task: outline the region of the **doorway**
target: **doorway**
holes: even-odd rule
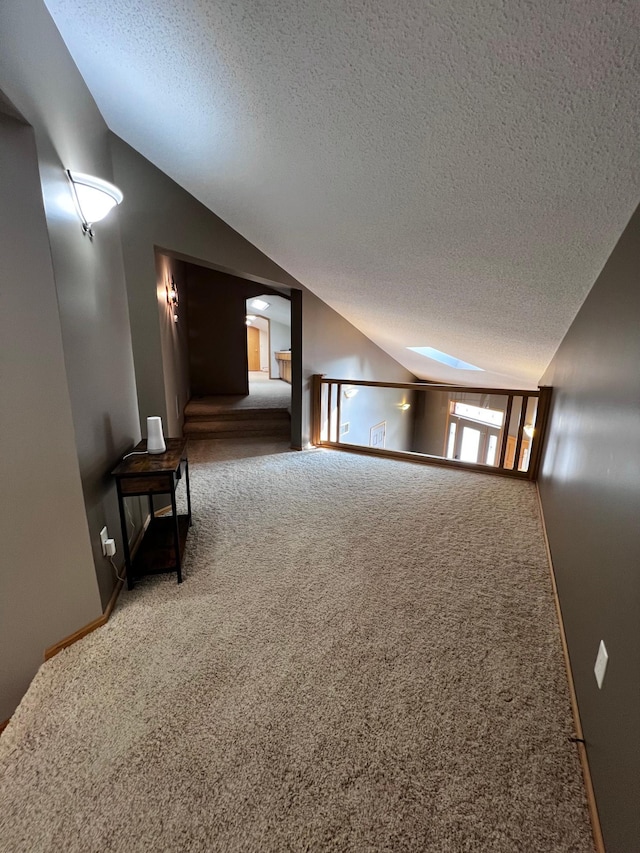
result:
[[[283,359],[291,359],[292,332],[291,327],[291,302],[288,298],[272,293],[266,293],[256,297],[247,298],[245,320],[247,328],[247,365],[250,379],[253,372],[260,371],[273,380],[283,379],[290,383],[292,377],[283,375],[282,364]]]
[[[499,445],[500,432],[498,428],[461,418],[451,417],[449,425],[449,431],[446,458],[467,462],[484,464],[493,466],[497,465],[497,456]]]
[[[260,349],[260,331],[255,325],[247,325],[247,350],[248,368],[249,372],[261,370]]]
[[[500,438],[504,419],[504,412],[499,409],[491,409],[451,400],[445,450],[445,457],[471,463],[497,466],[499,459]]]

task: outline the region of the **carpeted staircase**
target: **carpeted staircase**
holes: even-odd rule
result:
[[[185,418],[183,430],[185,437],[195,439],[223,439],[252,438],[289,439],[291,430],[290,414],[286,407],[252,407],[247,404],[247,398],[219,396],[192,398],[185,408]]]

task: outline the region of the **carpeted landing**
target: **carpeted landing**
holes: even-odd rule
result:
[[[283,452],[285,447],[211,441],[191,446],[194,525],[188,542],[184,584],[177,586],[174,576],[147,579],[125,594],[109,624],[43,665],[0,743],[0,850],[13,853],[115,851],[407,851],[509,853],[593,851],[577,754],[568,738],[572,733],[568,692],[534,489],[527,482],[325,451]]]

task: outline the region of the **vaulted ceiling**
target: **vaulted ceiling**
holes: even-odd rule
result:
[[[537,383],[640,199],[639,140],[640,90],[640,4],[635,0],[401,0],[46,0],[47,5],[109,127],[277,262],[419,377],[467,383],[533,386]],[[485,369],[486,373],[454,370],[407,350],[411,346],[431,346]]]

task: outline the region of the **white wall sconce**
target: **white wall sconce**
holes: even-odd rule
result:
[[[81,219],[84,233],[91,237],[95,236],[92,227],[93,223],[100,221],[109,213],[111,209],[122,202],[124,194],[114,185],[101,179],[88,175],[67,170],[67,175],[71,184],[74,201],[78,214]]]
[[[173,314],[173,319],[176,324],[178,321],[177,307],[179,302],[177,284],[172,275],[169,281],[168,279],[166,286],[167,302],[171,309]]]
[[[348,386],[343,390],[344,398],[351,399],[357,395],[359,390],[358,388],[352,386]]]
[[[406,402],[402,402],[404,403],[398,404],[401,411],[406,411],[410,408],[411,404]]]

